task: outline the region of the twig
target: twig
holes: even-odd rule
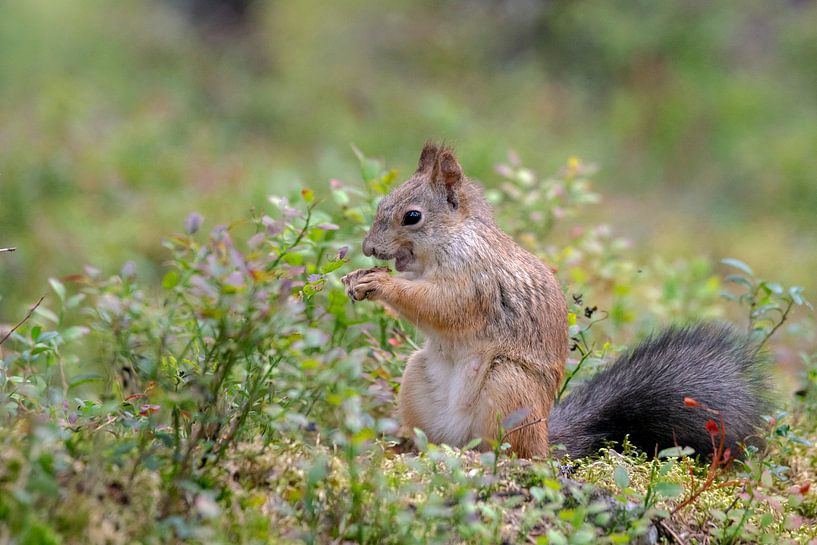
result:
[[[39,306],[44,299],[45,296],[41,296],[39,300],[31,307],[25,317],[20,321],[10,330],[8,332],[0,341],[0,346],[22,325],[30,318],[33,313]]]
[[[8,247],[6,248],[0,248],[0,253],[7,252],[12,252],[16,251],[16,247]]]
[[[767,342],[786,321],[791,310],[794,304],[794,300],[792,299],[788,301],[786,309],[781,314],[780,320],[777,323],[764,337],[755,350],[755,354],[759,353],[763,347]]]
[[[512,433],[513,433],[529,426],[537,424],[543,422],[545,419],[540,417],[530,422],[525,423],[518,425],[511,429],[506,432],[501,438],[500,443],[504,443],[506,438]]]
[[[740,495],[736,495],[732,502],[730,504],[724,512],[724,514],[728,514],[735,506],[739,500],[740,499]]]
[[[686,542],[663,520],[659,520],[659,524],[663,530],[671,536],[678,544],[682,545],[686,545]]]

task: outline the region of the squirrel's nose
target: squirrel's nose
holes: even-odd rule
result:
[[[365,256],[372,256],[374,253],[374,245],[369,241],[368,237],[363,240],[362,247],[363,252]]]

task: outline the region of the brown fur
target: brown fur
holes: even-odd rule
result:
[[[452,149],[426,144],[414,175],[382,199],[370,231],[363,243],[363,253],[387,260],[394,259],[402,274],[395,276],[381,268],[356,271],[343,278],[352,298],[377,300],[391,307],[414,324],[428,337],[424,347],[409,357],[398,400],[398,409],[404,431],[421,428],[433,442],[462,446],[475,437],[482,438],[481,449],[498,436],[500,422],[511,414],[525,413],[524,424],[505,436],[516,454],[527,457],[548,454],[547,419],[563,375],[568,345],[565,300],[560,286],[547,266],[512,240],[495,225],[490,208],[477,185],[465,178]],[[401,224],[408,210],[420,211],[423,219],[416,225]]]

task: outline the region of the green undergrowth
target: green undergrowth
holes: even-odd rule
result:
[[[679,447],[649,458],[625,445],[613,446],[586,460],[515,460],[499,440],[487,452],[461,451],[430,443],[417,431],[415,452],[399,453],[394,407],[404,361],[422,340],[412,328],[375,304],[350,304],[338,278],[347,271],[373,264],[356,250],[379,199],[399,181],[398,173],[360,154],[362,183],[329,182],[322,193],[307,189],[286,197],[273,197],[240,221],[214,226],[196,212],[179,221],[181,231],[165,240],[167,267],[160,285],[142,282],[128,262],[113,276],[90,267],[74,275],[50,280],[51,293],[0,338],[0,542],[25,544],[80,543],[576,543],[807,543],[814,539],[817,502],[810,488],[815,466],[812,444],[817,423],[817,359],[806,349],[799,395],[780,394],[778,412],[768,417],[766,446],[737,461],[718,447],[719,427],[712,421],[713,452],[694,453]],[[495,206],[499,223],[517,240],[557,269],[570,305],[571,347],[565,393],[638,339],[667,322],[733,318],[764,349],[808,344],[813,326],[803,315],[810,308],[800,289],[758,278],[746,263],[726,258],[720,270],[706,260],[659,257],[649,263],[635,263],[628,244],[609,226],[595,224],[593,211],[602,199],[593,189],[594,168],[573,158],[553,177],[541,177],[510,157],[487,196]]]

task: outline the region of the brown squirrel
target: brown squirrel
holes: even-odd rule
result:
[[[568,352],[567,308],[563,291],[550,268],[518,245],[497,226],[479,187],[465,177],[452,149],[426,143],[415,174],[380,201],[373,224],[362,245],[364,255],[394,261],[398,276],[381,267],[354,271],[342,279],[352,300],[371,299],[390,306],[425,334],[426,344],[408,359],[398,397],[398,410],[403,433],[409,437],[414,428],[422,429],[430,441],[460,447],[479,437],[481,449],[489,448],[489,440],[503,439],[519,457],[548,456],[550,443],[563,445],[566,453],[575,458],[593,453],[608,440],[622,440],[627,434],[631,442],[646,451],[678,445],[691,446],[704,454],[712,445],[706,423],[714,409],[723,417],[726,443],[737,454],[740,443],[760,425],[768,405],[764,365],[750,341],[724,326],[705,324],[673,329],[646,341],[574,391],[554,408]],[[502,422],[515,419],[519,421],[503,432]],[[686,397],[696,399],[697,407],[684,406]]]

